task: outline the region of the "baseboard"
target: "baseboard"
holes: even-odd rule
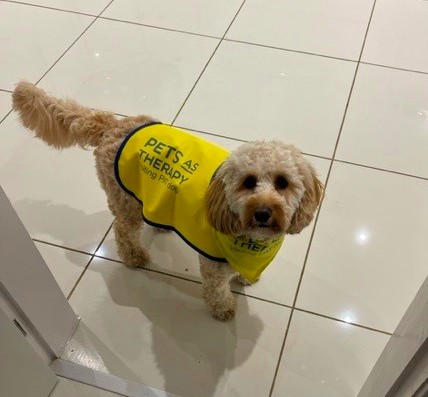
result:
[[[51,362],[51,367],[56,375],[82,383],[126,397],[180,397],[180,396],[156,389],[147,386],[136,382],[124,379],[114,375],[102,372],[68,361],[58,359]]]

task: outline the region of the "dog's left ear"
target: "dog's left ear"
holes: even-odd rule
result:
[[[224,234],[231,235],[236,235],[241,229],[241,223],[237,215],[231,211],[227,203],[224,183],[218,175],[215,175],[212,180],[207,190],[205,198],[206,215],[209,223],[215,229]]]
[[[303,183],[305,188],[305,192],[299,204],[299,206],[293,216],[289,227],[287,230],[287,234],[296,234],[301,232],[305,227],[309,225],[312,220],[316,210],[318,207],[324,195],[324,187],[318,178],[315,170],[312,165],[308,164],[309,167],[305,167]]]

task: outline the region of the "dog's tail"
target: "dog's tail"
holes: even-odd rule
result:
[[[48,144],[57,148],[64,148],[76,145],[83,147],[96,147],[99,143],[104,131],[118,121],[112,113],[91,110],[80,105],[74,101],[58,99],[49,95],[41,89],[30,83],[23,81],[17,85],[12,95],[13,103],[13,108],[17,111],[24,126],[34,131],[35,135],[44,141]]]

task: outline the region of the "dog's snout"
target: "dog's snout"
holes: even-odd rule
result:
[[[260,208],[255,210],[254,215],[256,221],[263,223],[267,222],[270,218],[272,214],[272,210],[268,208]]]

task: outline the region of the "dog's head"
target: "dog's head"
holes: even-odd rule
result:
[[[313,167],[294,146],[275,141],[269,142],[256,141],[242,145],[229,156],[216,172],[207,191],[205,203],[208,220],[215,229],[223,233],[236,236],[244,235],[256,240],[266,240],[275,238],[285,234],[297,234],[310,223],[323,195],[323,186],[319,180]]]

